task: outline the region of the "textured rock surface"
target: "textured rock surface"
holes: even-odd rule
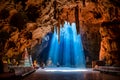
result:
[[[100,32],[102,39],[101,44],[100,57],[99,55],[100,60],[105,60],[108,65],[112,65],[117,66],[120,64],[120,61],[119,63],[120,59],[119,60],[120,56],[120,45],[119,47],[120,43],[119,40],[120,42],[120,34],[118,34],[120,31],[120,22],[119,22],[115,20],[111,22],[103,22],[101,27],[100,28]]]
[[[41,40],[41,38],[45,36],[48,32],[53,31],[53,27],[56,25],[58,28],[61,23],[63,25],[65,20],[71,22],[69,23],[76,22],[76,20],[79,20],[79,28],[77,28],[82,37],[83,46],[85,51],[86,56],[88,56],[90,60],[98,60],[98,59],[102,60],[106,60],[106,63],[111,65],[116,64],[118,64],[120,52],[119,50],[120,46],[119,40],[120,38],[119,34],[120,28],[114,20],[120,21],[120,1],[118,0],[55,0],[57,1],[51,0],[27,0],[19,2],[19,0],[18,1],[14,0],[1,0],[0,3],[0,30],[0,46],[3,46],[0,50],[0,52],[6,54],[10,57],[11,57],[18,54],[23,52],[24,48],[30,48],[32,49],[36,44],[40,44]],[[106,58],[110,56],[112,56],[112,58]],[[1,36],[3,33],[5,37]],[[76,11],[76,5],[77,7],[77,14]],[[6,12],[10,12],[7,15]],[[76,13],[78,17],[76,17]],[[107,22],[107,25],[106,24],[105,22]]]

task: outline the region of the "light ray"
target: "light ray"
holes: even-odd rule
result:
[[[52,64],[51,65],[57,66],[59,63],[59,66],[64,67],[74,67],[85,68],[85,57],[84,55],[82,43],[80,34],[77,34],[76,28],[76,24],[74,23],[73,22],[71,26],[69,22],[64,22],[66,23],[62,26],[64,27],[60,27],[60,43],[58,43],[57,35],[56,30],[54,30],[54,34],[53,35],[50,49],[49,53],[48,60],[51,59]]]

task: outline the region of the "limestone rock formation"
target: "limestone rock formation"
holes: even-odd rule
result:
[[[120,34],[118,34],[120,30],[120,22],[115,20],[111,22],[103,22],[101,27],[100,28],[100,32],[102,39],[101,44],[100,57],[99,55],[100,60],[105,60],[106,62],[106,64],[111,65],[117,66],[120,64],[119,60],[120,62],[119,56],[120,58],[120,53],[119,55],[120,51],[120,45],[119,47],[120,41],[119,43],[120,39]]]
[[[84,48],[85,54],[91,61],[100,59],[101,60],[105,60],[107,64],[113,65],[116,64],[120,64],[118,61],[120,51],[119,50],[120,48],[119,37],[120,26],[119,28],[118,22],[120,22],[120,1],[118,0],[5,0],[1,0],[0,3],[0,46],[3,46],[0,50],[1,53],[5,54],[10,57],[21,54],[26,47],[32,50],[32,49],[36,44],[40,44],[41,42],[41,38],[43,38],[48,32],[53,31],[55,26],[58,27],[58,34],[60,31],[60,24],[64,25],[64,21],[67,21],[71,23],[76,21],[77,29],[78,33],[80,33],[82,37],[83,46]],[[7,11],[8,12],[10,13],[8,15]],[[116,20],[117,22],[113,21]],[[4,36],[1,35],[5,34],[4,35]]]

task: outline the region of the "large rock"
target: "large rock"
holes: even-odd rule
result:
[[[102,38],[101,45],[100,54],[99,59],[102,60],[106,61],[106,64],[111,65],[113,65],[120,66],[120,61],[119,63],[120,58],[119,60],[120,54],[119,55],[120,51],[120,44],[119,46],[120,42],[119,43],[120,39],[120,33],[119,35],[120,29],[120,24],[115,22],[114,23],[112,22],[106,22],[102,23],[102,25],[100,29],[100,33]]]

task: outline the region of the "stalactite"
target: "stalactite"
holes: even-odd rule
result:
[[[56,12],[57,14],[56,8],[57,4],[56,6],[57,3],[56,0],[54,0],[53,5],[54,3],[54,19],[56,19]]]
[[[70,22],[70,27],[72,24],[72,22]]]
[[[67,11],[67,22],[69,22],[68,13]]]
[[[63,28],[64,25],[64,21],[65,20],[61,19],[61,24]]]
[[[54,27],[56,32],[57,34],[57,25]]]
[[[83,7],[85,7],[86,6],[85,1],[86,0],[83,0]]]
[[[58,19],[57,29],[58,41],[59,44],[60,42],[60,23]]]
[[[55,26],[51,27],[51,30],[53,34],[54,32],[54,27]]]
[[[56,10],[57,4],[57,2],[58,1],[54,0],[53,5],[54,3],[54,20],[55,18],[58,22],[56,26],[57,27],[56,30],[58,37],[58,42],[60,42],[60,24],[61,22],[59,18],[59,13],[57,9]],[[57,17],[57,15],[58,15],[58,16]]]
[[[75,19],[77,32],[78,34],[80,32],[79,27],[79,9],[78,4],[75,8]]]

